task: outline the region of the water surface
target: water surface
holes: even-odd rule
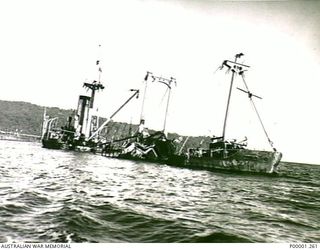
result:
[[[163,165],[112,159],[93,154],[44,149],[39,143],[4,141],[0,141],[0,242],[99,242],[103,243],[118,242],[300,242],[320,242],[320,198],[319,189],[320,167],[312,165],[281,163],[281,171],[278,176],[218,173],[185,169]]]

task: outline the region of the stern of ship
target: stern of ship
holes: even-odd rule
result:
[[[268,173],[274,173],[277,171],[282,155],[280,152],[266,151],[253,150],[245,149],[238,149],[232,151],[228,150],[227,154],[221,152],[220,154],[212,154],[212,152],[201,151],[191,154],[189,152],[186,162],[186,166],[195,168],[199,168],[223,170],[238,171],[245,172]]]

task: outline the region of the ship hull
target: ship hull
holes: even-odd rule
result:
[[[44,148],[53,149],[62,149],[66,148],[66,147],[65,143],[62,142],[58,139],[43,139],[42,142],[42,144]]]
[[[130,155],[121,155],[116,154],[110,155],[105,155],[105,156],[114,158],[146,162],[165,164],[176,167],[204,170],[215,171],[240,172],[263,173],[276,173],[282,156],[282,154],[278,152],[263,151],[249,150],[244,149],[231,156],[223,158],[215,157],[188,157],[184,155],[173,155],[166,159],[152,159],[137,157]]]
[[[251,150],[244,149],[239,151],[232,155],[224,157],[216,157],[204,156],[198,157],[194,156],[183,159],[176,159],[177,164],[180,160],[180,164],[186,167],[195,168],[199,168],[213,170],[221,170],[246,172],[265,173],[273,173],[277,172],[278,166],[282,156],[282,154],[278,152],[263,151]]]

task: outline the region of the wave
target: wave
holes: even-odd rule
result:
[[[39,242],[133,242],[137,243],[148,242],[164,243],[175,242],[206,242],[210,243],[249,242],[275,242],[314,241],[319,234],[318,211],[320,197],[318,192],[320,168],[301,164],[293,164],[281,163],[279,174],[271,175],[196,171],[151,164],[117,160],[86,154],[47,150],[32,144],[13,144],[9,151],[0,152],[0,173],[2,180],[0,187],[0,241]]]
[[[247,237],[224,232],[214,232],[212,233],[211,233],[203,235],[197,235],[186,241],[184,242],[193,243],[250,243],[254,242]]]

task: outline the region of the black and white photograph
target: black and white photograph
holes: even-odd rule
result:
[[[90,248],[121,247],[123,243],[129,248],[147,246],[140,243],[157,243],[148,247],[161,247],[162,243],[172,243],[179,248],[191,246],[183,243],[211,243],[205,247],[238,248],[241,242],[247,247],[261,246],[285,249],[320,249],[320,117],[320,1],[314,0],[109,0],[1,0],[0,5],[0,83],[0,248]]]

